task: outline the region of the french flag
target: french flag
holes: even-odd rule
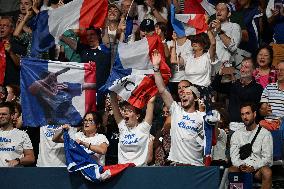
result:
[[[177,33],[177,36],[182,37],[191,35],[195,35],[207,31],[208,28],[208,24],[206,22],[206,15],[204,14],[175,14],[175,8],[173,4],[171,4],[171,23],[175,32]]]
[[[80,171],[85,178],[93,182],[98,182],[103,181],[117,175],[128,167],[133,167],[136,165],[132,163],[122,164],[120,164],[105,166],[100,165],[76,142],[72,139],[70,137],[68,133],[68,131],[64,130],[63,136],[64,140],[64,147],[65,151],[66,161],[67,168],[69,172],[75,172]]]
[[[21,78],[20,82],[21,94],[21,102],[23,109],[23,122],[24,126],[29,126],[36,127],[46,125],[61,125],[63,124],[78,125],[81,121],[86,112],[95,111],[96,109],[96,89],[95,91],[96,83],[96,64],[94,63],[79,64],[74,62],[63,62],[42,60],[34,58],[23,58],[21,61]]]
[[[184,9],[183,13],[186,14],[206,14],[210,16],[214,14],[215,14],[216,10],[215,11],[215,6],[207,1],[208,0],[185,0],[184,3]]]
[[[162,57],[160,67],[160,71],[166,84],[171,76],[170,69],[167,65],[165,59],[164,48],[160,38],[157,34],[153,34],[152,36],[148,36],[140,40],[130,44],[122,43],[118,44],[118,52],[115,61],[114,66],[108,79],[106,83],[100,90],[104,92],[113,91],[134,106],[138,108],[143,108],[150,98],[154,96],[159,91],[155,85],[153,67],[151,60],[152,53],[156,49],[161,53]]]
[[[85,29],[93,26],[97,28],[101,28],[104,24],[105,18],[107,14],[107,10],[108,4],[107,0],[74,0],[56,9],[42,11],[35,17],[30,21],[29,26],[33,29],[32,36],[32,47],[31,52],[32,56],[37,56],[39,53],[48,51],[53,45],[58,43],[60,37],[66,30],[73,29]]]

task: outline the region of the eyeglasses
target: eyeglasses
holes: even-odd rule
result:
[[[88,123],[95,124],[95,121],[93,120],[88,119],[90,120],[87,119],[84,119],[84,123]]]

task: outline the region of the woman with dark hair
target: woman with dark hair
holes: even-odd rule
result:
[[[6,101],[13,102],[19,102],[20,100],[19,101],[20,97],[20,89],[18,85],[16,85],[10,84],[12,85],[7,85],[6,87],[8,94],[6,100]]]
[[[118,156],[118,163],[133,163],[137,166],[143,166],[147,165],[149,144],[150,142],[150,131],[152,123],[153,118],[154,104],[155,99],[154,97],[150,99],[147,105],[146,113],[144,121],[141,114],[141,110],[129,104],[125,104],[122,108],[121,106],[122,113],[120,112],[116,93],[112,92],[110,94],[111,103],[113,111],[114,116],[119,129],[119,133]]]
[[[201,95],[201,99],[205,102],[206,108],[208,108],[211,100],[211,91],[210,87],[211,81],[211,69],[212,65],[217,63],[216,50],[216,41],[212,31],[211,30],[215,27],[213,22],[210,28],[207,33],[203,33],[195,35],[191,39],[191,43],[193,54],[188,55],[185,59],[180,58],[180,63],[185,65],[185,79],[189,81],[198,88]]]
[[[255,61],[257,65],[257,67],[253,74],[257,83],[261,84],[264,89],[269,83],[273,83],[277,81],[277,75],[276,71],[272,66],[273,54],[273,50],[271,46],[265,45],[267,46],[263,46],[258,49],[256,54]]]
[[[155,22],[154,23],[160,22],[167,23],[167,19],[168,13],[166,6],[166,1],[164,0],[145,0],[142,5],[138,5],[138,20],[140,23],[145,19],[151,19]]]
[[[74,136],[74,138],[78,144],[80,144],[88,154],[89,154],[96,160],[98,164],[103,165],[105,165],[105,154],[106,154],[109,143],[105,135],[101,134],[99,134],[101,129],[102,123],[102,118],[100,114],[96,112],[89,112],[84,116],[83,121],[83,126],[82,131],[76,132]],[[54,135],[53,140],[55,142],[63,142],[63,138],[62,137],[63,133],[63,129],[68,129],[71,127],[67,124],[62,126],[62,130]]]

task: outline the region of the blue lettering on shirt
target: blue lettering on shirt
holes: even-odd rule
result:
[[[134,144],[138,143],[139,139],[137,138],[135,134],[125,134],[123,138],[124,140],[121,141],[122,145],[127,145]]]
[[[0,142],[2,142],[9,143],[7,142],[11,143],[11,139],[3,137],[0,137]]]

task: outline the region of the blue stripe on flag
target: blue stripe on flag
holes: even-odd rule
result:
[[[111,72],[109,77],[105,85],[100,88],[99,90],[104,93],[109,92],[109,88],[112,86],[115,81],[122,78],[127,76],[131,74],[132,70],[131,68],[125,69],[122,64],[119,55],[119,53],[117,52],[114,65]]]
[[[175,32],[176,32],[178,37],[182,37],[186,36],[184,25],[184,24],[175,18],[175,7],[172,3],[171,5],[171,23]]]
[[[20,82],[21,94],[21,102],[23,109],[22,108],[23,114],[23,119],[24,125],[29,126],[37,126],[46,125],[45,116],[44,117],[44,112],[41,106],[36,106],[38,102],[37,98],[34,96],[30,95],[30,93],[28,90],[29,86],[34,82],[40,79],[40,76],[48,72],[48,61],[44,60],[40,60],[35,58],[25,58],[21,59],[21,70],[20,74],[21,78]],[[37,122],[33,121],[37,119]]]
[[[55,45],[55,41],[54,37],[49,33],[49,30],[48,19],[49,17],[47,9],[46,11],[42,11],[30,21],[29,25],[32,29],[33,30],[32,35],[32,39],[31,56],[34,57],[38,57],[39,54],[43,52],[48,52],[49,49]]]

